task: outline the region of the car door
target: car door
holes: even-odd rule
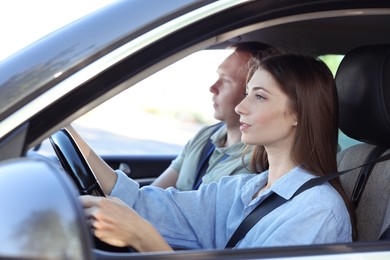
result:
[[[23,160],[26,151],[40,144],[56,131],[69,123],[76,124],[76,120],[107,100],[128,88],[132,89],[136,83],[172,63],[199,50],[210,48],[221,48],[236,40],[242,41],[254,39],[263,40],[281,47],[302,47],[291,43],[293,39],[315,49],[317,54],[334,51],[343,53],[359,44],[368,44],[374,41],[389,41],[387,33],[381,33],[382,37],[362,37],[361,30],[368,36],[376,31],[363,26],[366,20],[358,21],[359,16],[368,17],[370,21],[381,21],[381,14],[385,14],[384,21],[388,21],[389,3],[382,1],[357,1],[357,5],[349,1],[206,1],[193,1],[193,5],[187,5],[190,1],[168,1],[149,9],[156,2],[138,1],[121,1],[105,12],[68,28],[25,50],[0,65],[0,88],[2,92],[0,96],[0,159],[6,164],[8,158]],[[125,258],[140,259],[252,259],[264,258],[285,259],[297,257],[348,259],[361,256],[367,258],[378,256],[384,258],[389,255],[389,241],[371,241],[346,244],[299,246],[276,248],[259,248],[240,250],[215,250],[180,252],[170,254],[126,255]],[[114,168],[130,166],[131,174],[138,172],[137,163],[141,164],[139,172],[148,172],[143,167],[156,163],[163,168],[176,156],[177,152],[167,153],[153,162],[150,155],[137,155],[129,151],[124,159],[118,154],[112,160],[109,155],[101,155]],[[115,259],[121,257],[113,253],[95,252],[97,259]],[[137,129],[139,122],[127,118],[128,112],[121,110],[126,123]],[[171,21],[181,25],[168,33],[158,25],[165,24],[172,25]],[[197,8],[211,4],[207,14],[199,18]],[[388,23],[375,23],[379,32],[388,31]],[[174,18],[194,11],[191,21]],[[26,200],[9,199],[20,208]],[[133,24],[130,15],[140,19],[141,23]],[[115,129],[120,128],[122,121],[114,121]],[[151,178],[162,169],[156,166]],[[154,126],[153,131],[160,131],[161,124]],[[24,170],[16,167],[9,170],[17,172]],[[51,102],[41,103],[49,97]],[[157,31],[162,34],[150,35]],[[225,10],[223,4],[230,5]],[[102,120],[101,124],[110,124]],[[86,131],[85,138],[91,132]],[[337,35],[337,39],[330,37]]]

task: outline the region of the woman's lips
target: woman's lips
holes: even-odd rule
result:
[[[244,131],[250,128],[251,126],[245,123],[240,121],[240,125],[241,123],[240,127],[240,131]]]

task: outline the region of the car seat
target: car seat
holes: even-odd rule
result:
[[[390,152],[390,44],[359,47],[347,53],[342,61],[336,74],[336,82],[339,98],[339,115],[340,129],[348,136],[362,142],[340,151],[337,158],[339,171],[353,168],[382,155]],[[341,182],[347,194],[351,199],[356,208],[358,241],[364,241],[377,240],[390,224],[390,161],[386,161],[354,170],[341,176]]]

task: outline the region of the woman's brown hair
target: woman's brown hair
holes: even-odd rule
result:
[[[291,152],[291,158],[297,165],[318,176],[324,176],[337,172],[337,160],[336,162],[338,139],[338,101],[337,90],[333,76],[326,64],[318,59],[308,56],[292,54],[282,54],[280,55],[272,55],[263,59],[252,59],[250,71],[248,75],[248,79],[252,76],[255,71],[260,68],[265,70],[272,75],[283,91],[288,96],[290,111],[295,112],[297,116],[297,123],[294,143]],[[250,166],[251,171],[261,172],[269,168],[267,154],[263,146],[255,146],[253,149]],[[331,181],[332,186],[338,191],[343,198],[348,208],[350,214],[353,230],[353,238],[356,239],[355,216],[353,208],[341,185],[339,178],[336,178]]]

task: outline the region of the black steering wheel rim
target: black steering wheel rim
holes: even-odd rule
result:
[[[72,179],[76,185],[81,195],[105,196],[103,191],[85,157],[76,143],[68,130],[64,128],[53,134],[49,139],[62,167],[65,171]],[[106,251],[115,252],[134,252],[134,249],[127,247],[118,247],[108,244],[93,236],[95,248]]]
[[[67,129],[63,128],[55,133],[49,138],[55,152],[59,160],[62,167],[68,174],[72,179],[76,185],[81,195],[85,195],[87,194],[97,196],[105,196],[103,191],[98,182],[94,174],[85,157],[81,151],[71,135]]]

